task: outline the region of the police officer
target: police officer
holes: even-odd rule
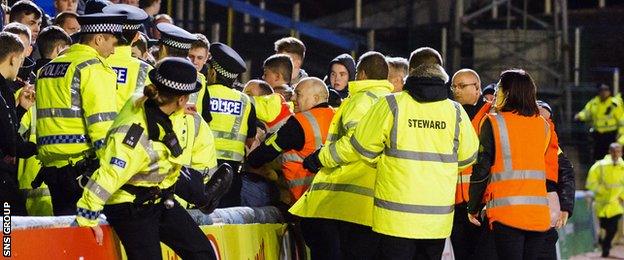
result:
[[[624,124],[624,108],[617,98],[612,96],[611,88],[603,83],[598,86],[598,95],[589,101],[581,111],[575,115],[575,120],[583,121],[587,121],[591,126],[590,132],[592,136],[594,145],[593,160],[599,160],[608,153],[608,148],[611,143],[615,142],[618,135],[618,131]]]
[[[183,113],[190,93],[198,91],[201,86],[197,81],[197,74],[192,62],[182,58],[165,58],[148,74],[152,83],[145,87],[143,97],[123,108],[112,127],[105,147],[101,165],[87,183],[83,196],[78,202],[77,221],[80,226],[92,227],[97,242],[101,244],[103,240],[103,233],[98,224],[98,217],[103,208],[108,221],[119,237],[129,259],[162,259],[160,241],[171,247],[182,259],[215,259],[215,254],[209,241],[186,211],[173,199],[174,184],[179,176],[179,170],[191,155],[195,140],[209,139],[207,124],[199,120],[199,126],[188,125],[185,117],[192,117]],[[195,167],[206,168],[215,163],[207,156],[194,163]]]
[[[126,15],[127,18],[123,26],[124,41],[120,42],[115,49],[115,53],[107,58],[107,62],[117,74],[117,106],[119,111],[132,95],[136,93],[141,93],[144,85],[149,84],[149,80],[147,76],[148,72],[152,69],[152,66],[136,58],[132,57],[132,44],[139,40],[141,24],[148,19],[148,15],[141,9],[130,5],[122,4],[116,4],[105,7],[102,11],[107,14],[115,14]]]
[[[282,172],[291,193],[291,200],[293,204],[307,190],[314,177],[312,173],[302,167],[303,158],[308,156],[318,149],[326,139],[330,123],[334,115],[334,111],[327,102],[329,94],[327,87],[323,81],[317,78],[303,78],[297,85],[293,99],[296,103],[296,112],[276,133],[270,137],[250,154],[248,162],[251,167],[258,168],[282,155]]]
[[[230,164],[235,172],[233,182],[228,192],[223,198],[219,207],[240,206],[240,193],[242,182],[240,174],[241,164],[244,158],[246,143],[251,143],[256,134],[256,119],[255,110],[248,96],[232,87],[239,74],[246,71],[245,64],[239,54],[227,45],[220,43],[215,43],[210,46],[210,52],[212,56],[208,73],[208,84],[207,91],[210,95],[201,96],[197,103],[202,103],[202,107],[198,107],[198,111],[209,124],[214,134],[219,164],[224,163]]]
[[[161,35],[159,42],[159,58],[161,59],[167,57],[180,57],[184,58],[188,57],[191,48],[193,43],[199,39],[194,35],[183,29],[172,24],[164,23],[160,23],[155,26]],[[198,72],[198,79],[203,86],[199,92],[191,94],[189,102],[189,109],[196,111],[201,111],[203,106],[201,102],[197,102],[205,96],[209,96],[206,90],[206,78],[202,73]]]
[[[117,76],[105,59],[114,52],[114,48],[122,34],[125,15],[93,14],[78,17],[82,27],[80,34],[80,43],[72,45],[65,54],[54,59],[39,71],[37,83],[37,140],[39,156],[43,166],[38,176],[32,184],[35,189],[43,179],[51,191],[54,215],[75,215],[76,203],[82,191],[75,179],[93,168],[97,163],[96,154],[99,159],[103,154],[102,148],[106,134],[117,114],[116,93]]]
[[[305,159],[304,165],[316,165],[320,163],[324,166],[331,167],[361,160],[376,166],[376,179],[374,187],[373,231],[381,236],[377,258],[382,259],[441,259],[445,240],[451,233],[457,172],[474,163],[478,147],[478,140],[467,116],[461,105],[447,98],[447,86],[448,76],[440,65],[434,64],[422,65],[411,71],[404,87],[404,91],[383,97],[371,108],[357,126],[353,135],[349,138],[343,138]]]

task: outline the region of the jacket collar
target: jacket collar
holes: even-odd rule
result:
[[[606,154],[602,161],[604,165],[613,165],[613,160],[612,162],[611,156],[610,154]],[[623,165],[624,163],[624,159],[620,158],[618,158],[618,162],[617,160],[616,165]]]
[[[404,91],[407,91],[412,98],[419,102],[432,102],[444,100],[449,97],[449,92],[448,88],[443,80],[436,78],[429,78],[417,77],[409,76],[406,80],[404,87]]]
[[[125,58],[132,57],[132,51],[131,46],[119,46],[115,47],[115,53],[111,55],[108,59],[109,59],[112,57],[121,57]]]
[[[392,91],[394,88],[392,84],[387,80],[360,80],[358,81],[352,81],[348,83],[349,95],[352,95],[356,93],[368,91],[373,89],[384,90]]]

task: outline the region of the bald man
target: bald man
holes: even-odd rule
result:
[[[490,242],[489,237],[480,237],[486,231],[481,228],[471,224],[466,217],[462,216],[467,214],[466,203],[468,200],[469,178],[472,173],[471,167],[461,172],[461,176],[457,184],[453,227],[451,235],[451,240],[456,259],[479,259],[484,258],[489,259],[493,252]],[[473,70],[469,69],[462,69],[453,74],[451,88],[455,100],[463,106],[469,117],[475,130],[479,132],[479,123],[489,112],[491,107],[491,103],[485,101],[481,96],[481,83],[479,75]]]
[[[294,203],[308,188],[314,175],[302,167],[302,160],[318,149],[325,142],[330,123],[335,111],[327,104],[329,95],[328,88],[322,80],[314,77],[309,77],[301,80],[296,86],[292,100],[295,104],[295,112],[277,132],[266,140],[257,148],[249,154],[247,163],[252,168],[259,168],[265,164],[270,162],[282,154],[281,166],[284,178],[289,187],[291,198],[290,204]]]

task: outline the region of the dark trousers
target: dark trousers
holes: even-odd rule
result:
[[[493,232],[497,254],[506,260],[532,260],[537,258],[543,247],[545,242],[546,232],[538,232],[522,230],[501,224],[497,222],[493,222]]]
[[[462,203],[455,206],[454,212],[453,229],[452,227],[451,240],[455,259],[461,260],[466,259],[474,259],[476,247],[480,240],[479,239],[481,235],[482,228],[469,222],[467,215],[467,210],[466,203]]]
[[[330,260],[341,259],[342,256],[339,232],[340,226],[342,222],[336,220],[316,218],[301,218],[300,224],[303,237],[307,246],[310,248],[312,260]]]
[[[129,260],[138,259],[162,259],[162,254],[160,245],[161,241],[172,249],[183,259],[216,259],[214,251],[210,242],[187,212],[177,202],[172,209],[165,209],[162,203],[137,206],[132,203],[117,204],[105,206],[104,213],[123,245]]]
[[[0,169],[0,205],[4,209],[10,209],[10,214],[13,216],[26,216],[28,215],[25,204],[25,199],[20,192],[19,187],[11,172]],[[8,207],[4,206],[7,202]]]
[[[617,131],[606,132],[604,133],[599,133],[595,130],[592,134],[593,139],[594,143],[594,160],[599,160],[609,153],[609,147],[611,143],[616,142],[617,132]]]
[[[234,172],[232,183],[229,189],[225,195],[221,199],[217,207],[218,208],[236,207],[242,205],[241,200],[242,179],[240,170],[241,164],[240,162],[231,161],[227,160],[218,160],[218,164],[227,163],[231,166]]]
[[[371,227],[348,222],[340,221],[340,246],[342,253],[343,259],[378,259],[379,246],[381,239],[381,235],[373,231]]]
[[[623,214],[619,214],[610,218],[599,218],[599,224],[601,228],[605,230],[605,236],[599,240],[602,248],[603,256],[608,256],[611,248],[611,244],[614,237],[617,231],[618,223]]]
[[[76,215],[76,204],[82,194],[83,190],[79,185],[76,179],[80,174],[76,171],[74,167],[68,165],[60,168],[54,167],[43,167],[38,174],[43,174],[43,179],[45,183],[49,188],[53,207],[53,212],[55,216],[68,215]]]
[[[412,239],[402,238],[379,234],[381,238],[380,241],[380,246],[379,259],[396,259],[435,260],[441,259],[445,244],[445,239]]]
[[[543,260],[552,260],[557,259],[556,243],[558,240],[558,234],[556,229],[555,228],[551,228],[550,230],[546,232],[545,237],[545,243],[539,255],[538,259]]]

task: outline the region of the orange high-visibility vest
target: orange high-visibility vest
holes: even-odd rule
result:
[[[472,166],[470,166],[459,174],[456,190],[455,203],[460,204],[469,201],[469,187],[470,179],[472,172]],[[475,115],[472,119],[471,122],[478,136],[480,133],[480,124],[482,120],[490,111],[492,107],[492,103],[486,101],[481,108]]]
[[[550,136],[550,127],[544,118],[538,116],[530,117],[522,116],[509,112],[504,112],[488,116],[492,126],[495,145],[495,161],[491,168],[490,182],[487,187],[485,198],[489,223],[498,222],[507,226],[530,231],[547,231],[550,227],[550,216],[546,191],[546,152],[549,148]]]
[[[550,137],[549,148],[546,152],[546,179],[555,183],[558,183],[558,171],[559,167],[558,160],[559,152],[558,137],[556,133],[554,124],[551,119],[547,119],[550,127]]]
[[[333,108],[329,107],[326,108],[322,107],[312,109],[304,112],[296,113],[294,117],[301,125],[304,131],[305,143],[302,149],[298,151],[294,150],[287,150],[282,156],[282,170],[292,196],[294,198],[293,202],[299,199],[308,188],[314,178],[314,174],[303,168],[303,159],[319,149],[326,139],[331,121],[335,113]]]

